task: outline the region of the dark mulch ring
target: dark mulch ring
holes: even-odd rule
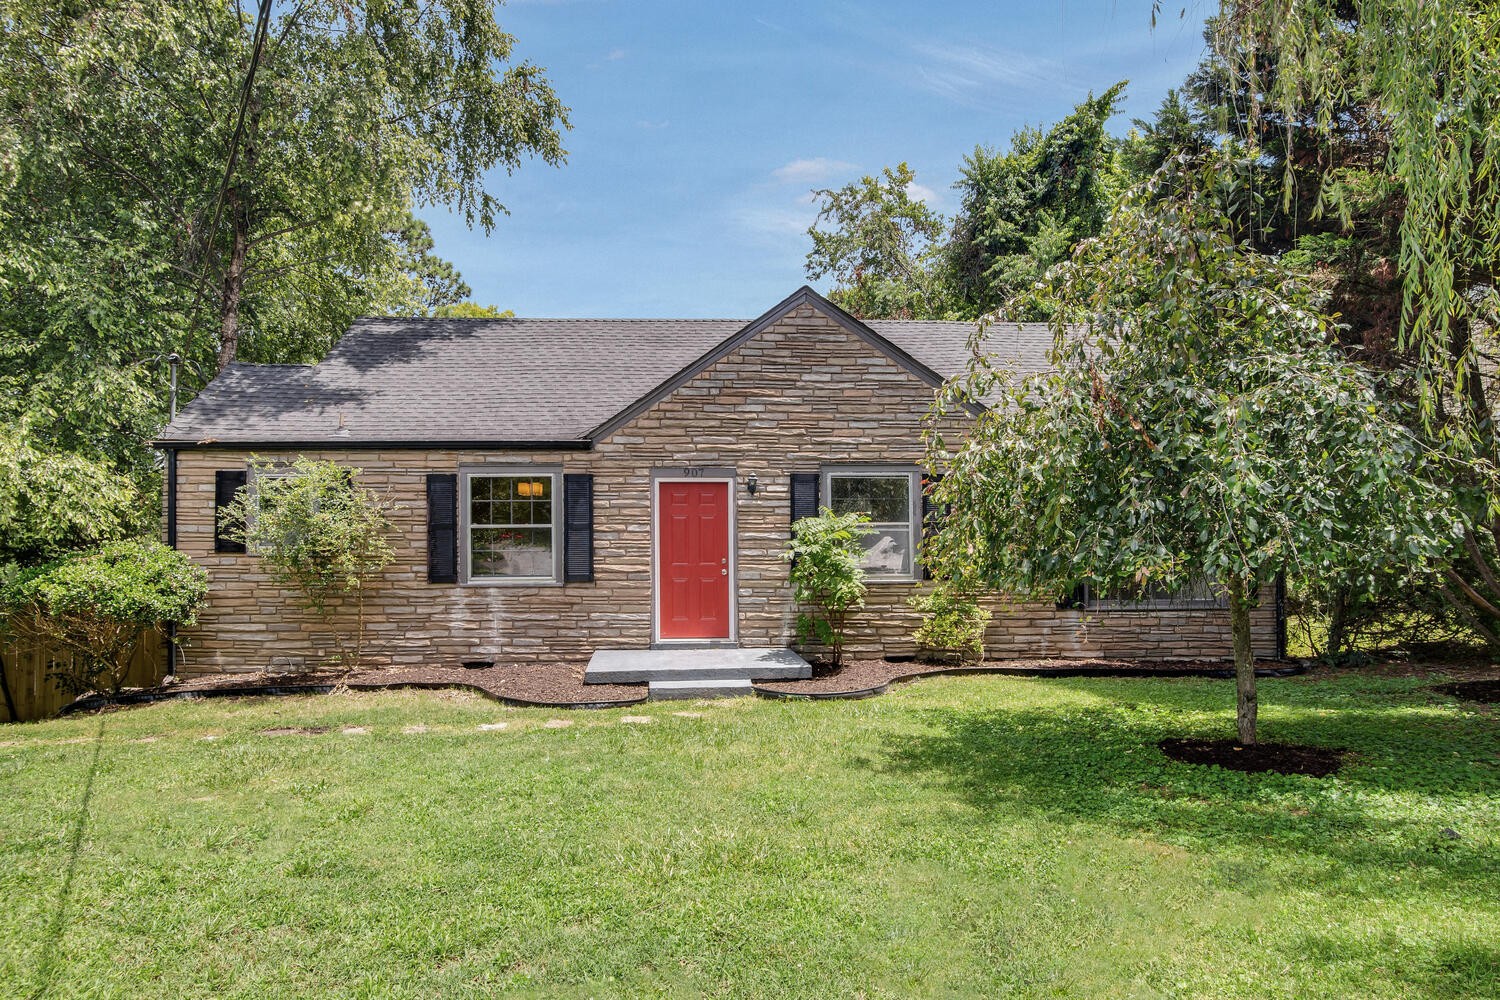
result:
[[[1324,777],[1338,772],[1346,751],[1339,749],[1275,743],[1260,743],[1253,746],[1242,746],[1231,740],[1178,739],[1163,739],[1157,746],[1171,759],[1185,763],[1220,766],[1227,769],[1250,773],[1270,772]]]
[[[1493,704],[1500,703],[1500,680],[1494,679],[1463,682],[1441,686],[1435,689],[1441,693],[1471,701]]]

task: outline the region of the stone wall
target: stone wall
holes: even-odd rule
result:
[[[397,504],[396,560],[370,597],[368,654],[381,662],[400,665],[486,659],[509,664],[585,658],[597,648],[644,648],[652,641],[651,490],[652,470],[730,468],[735,475],[738,640],[743,646],[792,644],[796,615],[781,554],[789,532],[790,473],[816,471],[826,463],[919,463],[922,456],[921,427],[934,393],[932,387],[810,307],[801,308],[764,330],[588,451],[530,452],[329,450],[304,453],[358,467],[363,484],[389,493]],[[543,586],[432,585],[426,582],[425,475],[473,464],[552,466],[595,475],[594,582]],[[243,451],[192,449],[180,452],[178,467],[178,547],[205,565],[211,580],[211,600],[197,627],[186,634],[181,673],[310,667],[333,650],[330,629],[298,606],[294,596],[269,583],[256,556],[213,553],[214,471],[246,467]],[[1189,657],[1229,655],[1226,611],[1082,614],[1046,606],[1001,607],[990,631],[990,655],[997,657],[1122,655]],[[917,584],[876,584],[849,648],[855,656],[910,653],[913,617],[904,605]],[[1256,612],[1257,652],[1275,652],[1275,618],[1269,608]],[[753,472],[761,485],[754,498],[742,486]],[[291,459],[292,453],[264,452],[262,459]]]

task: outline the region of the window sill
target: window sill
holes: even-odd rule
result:
[[[461,581],[459,586],[482,588],[530,588],[563,587],[564,583],[553,578],[524,578],[508,579],[494,578],[492,579],[474,579]]]

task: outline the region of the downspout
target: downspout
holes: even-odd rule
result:
[[[177,549],[177,464],[178,454],[176,448],[169,447],[165,449],[166,467],[166,544],[173,549]],[[167,657],[165,673],[167,677],[175,677],[177,648],[176,641],[176,623],[169,623],[167,629]],[[174,365],[173,374],[175,379],[176,370]],[[175,397],[173,403],[175,408]]]

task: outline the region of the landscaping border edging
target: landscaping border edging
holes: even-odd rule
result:
[[[302,694],[327,694],[342,686],[350,690],[369,691],[396,690],[469,690],[495,702],[512,707],[595,710],[641,705],[649,700],[648,693],[629,700],[568,702],[536,701],[496,694],[480,686],[454,681],[373,683],[357,681],[350,683],[262,684],[208,688],[181,691],[163,690],[124,693],[112,702],[98,695],[87,695],[59,709],[59,716],[102,709],[112,704],[125,705],[147,704],[162,701],[225,697],[274,697]],[[1233,670],[1192,668],[1151,670],[1107,667],[1050,668],[997,666],[935,667],[902,673],[871,687],[846,691],[803,692],[779,690],[752,684],[753,695],[777,701],[858,700],[886,694],[892,686],[932,676],[960,676],[988,674],[1036,677],[1200,677],[1223,679],[1233,678]],[[1307,666],[1294,663],[1282,668],[1259,668],[1256,676],[1267,678],[1294,676],[1307,673]]]
[[[99,695],[85,695],[59,710],[59,716],[105,708],[111,704],[122,705],[148,704],[167,700],[189,700],[224,697],[273,697],[304,694],[329,694],[341,685],[326,683],[295,685],[251,685],[179,691],[158,691],[123,694],[112,702]],[[647,696],[629,700],[590,702],[556,702],[534,701],[499,695],[480,687],[459,682],[399,682],[387,684],[356,683],[342,685],[349,690],[376,691],[409,689],[414,690],[469,690],[498,703],[513,707],[595,710],[638,705],[648,701]]]
[[[968,667],[934,667],[897,675],[878,685],[844,692],[800,692],[779,690],[755,685],[751,688],[757,696],[779,700],[821,700],[840,699],[857,700],[887,693],[892,685],[915,681],[925,677],[946,675],[959,676],[990,674],[1007,676],[1052,677],[1116,677],[1143,678],[1147,677],[1233,679],[1233,669],[1172,668],[1148,670],[1142,669],[1098,667],[1058,668],[972,666]],[[1255,671],[1257,678],[1272,678],[1296,676],[1307,673],[1308,667],[1298,662],[1281,668],[1259,668]]]

